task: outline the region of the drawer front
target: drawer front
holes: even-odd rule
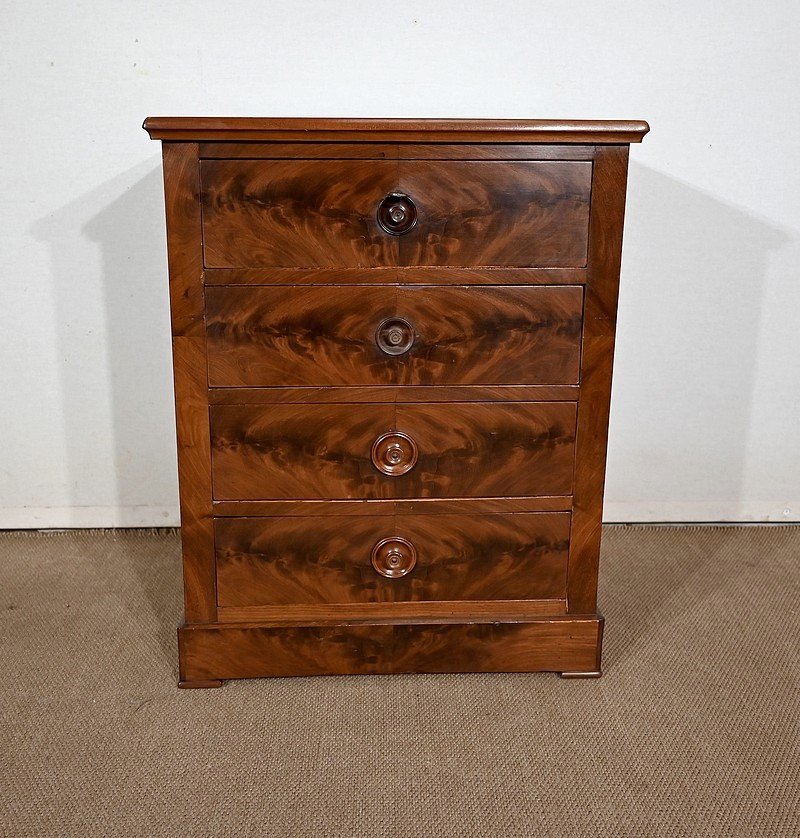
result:
[[[583,292],[581,287],[516,286],[479,288],[383,287],[231,287],[206,288],[209,378],[211,386],[321,386],[401,384],[428,385],[577,384],[579,376]]]
[[[222,606],[371,603],[413,601],[556,599],[565,597],[570,513],[518,513],[487,515],[358,516],[343,518],[244,518],[216,519],[215,527],[218,605]]]
[[[514,403],[394,404],[339,404],[219,405],[211,407],[212,467],[214,495],[217,500],[435,498],[567,495],[572,492],[576,405],[570,402],[518,402]]]
[[[436,266],[581,267],[586,264],[592,163],[585,161],[423,161],[323,160],[280,161],[239,159],[201,161],[204,261],[209,268],[357,268],[405,266]],[[415,218],[414,227],[399,236],[386,231],[377,220],[382,201],[395,192],[409,197],[413,206],[405,208],[405,219]]]

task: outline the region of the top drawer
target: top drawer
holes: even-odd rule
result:
[[[204,262],[208,268],[354,268],[420,266],[447,267],[581,267],[586,265],[592,163],[587,161],[504,161],[240,160],[203,160],[201,164]],[[389,228],[414,224],[406,232],[388,231],[378,223],[382,205],[382,219]],[[398,211],[393,193],[405,196]]]

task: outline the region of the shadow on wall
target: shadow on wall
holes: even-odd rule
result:
[[[788,233],[670,177],[632,161],[630,173],[610,438],[605,520],[610,521],[697,520],[697,509],[712,510],[711,520],[719,520],[743,501],[743,481],[750,438],[758,431],[751,422],[763,308],[772,254],[790,242]]]
[[[50,244],[55,298],[59,326],[58,349],[61,360],[65,434],[71,502],[75,507],[97,507],[117,526],[177,525],[177,490],[167,274],[160,160],[151,160],[118,176],[35,224],[33,233]],[[99,381],[98,354],[106,356],[107,382]],[[93,263],[79,265],[81,249]],[[90,249],[80,243],[81,238],[97,244]]]

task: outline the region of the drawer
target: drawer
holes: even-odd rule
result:
[[[428,385],[577,384],[579,377],[583,292],[581,287],[514,286],[500,287],[309,287],[207,287],[206,292],[209,380],[214,387],[259,386],[321,386],[403,384]]]
[[[289,517],[216,519],[215,528],[218,605],[231,606],[478,600],[557,599],[565,597],[570,513],[516,513],[487,515],[369,515],[340,518]]]
[[[210,407],[213,491],[216,500],[506,497],[568,494],[572,493],[576,406],[574,402],[517,402],[509,403],[397,404],[325,404],[219,405]]]
[[[587,161],[510,161],[238,160],[202,160],[201,165],[204,264],[211,268],[357,268],[405,266],[436,266],[581,267],[586,265],[592,163]],[[400,207],[392,195],[405,195]],[[413,223],[409,230],[398,235],[394,232]],[[393,233],[379,224],[379,213],[385,226],[394,227]]]

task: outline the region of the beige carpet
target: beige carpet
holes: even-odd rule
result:
[[[60,534],[0,534],[0,635],[4,669],[0,691],[0,833],[5,836],[455,836],[800,836],[800,528],[610,528],[605,532],[601,607],[606,615],[605,677],[597,681],[563,681],[553,674],[347,677],[230,682],[218,691],[177,691],[175,629],[180,613],[178,539],[174,532],[131,531]]]

